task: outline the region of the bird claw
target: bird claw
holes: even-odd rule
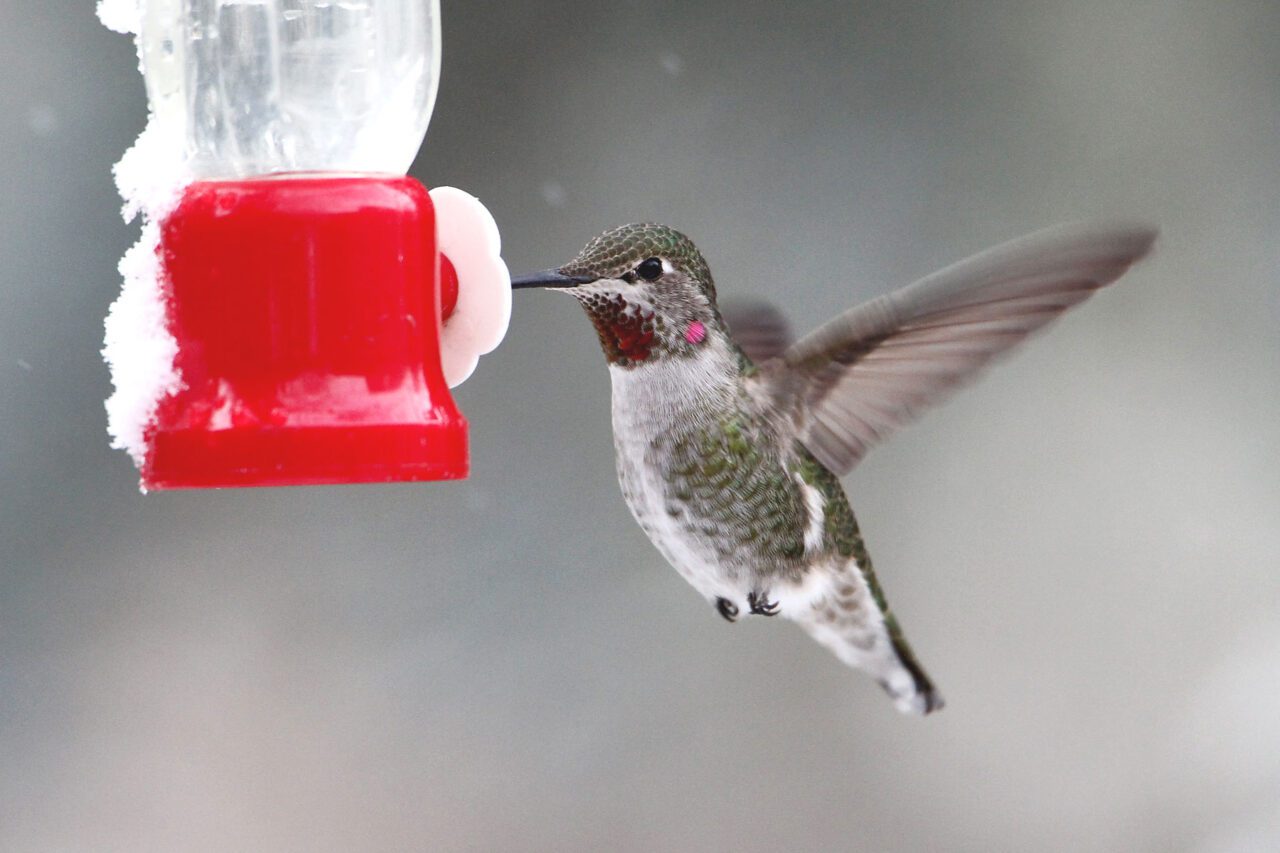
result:
[[[720,615],[726,620],[731,623],[736,622],[739,613],[739,609],[733,602],[726,598],[719,596],[716,600],[716,607]]]
[[[748,601],[750,608],[750,612],[754,614],[768,616],[776,616],[779,612],[779,603],[768,601],[766,595],[753,592],[748,594]]]

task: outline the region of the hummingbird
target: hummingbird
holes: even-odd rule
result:
[[[574,258],[560,267],[513,279],[512,288],[547,288],[574,296],[594,324],[610,373],[616,465],[622,494],[634,518],[668,562],[730,623],[749,615],[793,620],[844,663],[875,678],[901,712],[924,715],[941,708],[944,700],[914,653],[884,595],[840,478],[852,471],[867,451],[1029,335],[1115,280],[1151,249],[1157,231],[1133,224],[1075,224],[1046,229],[993,248],[844,312],[793,343],[783,314],[765,302],[721,310],[709,265],[689,237],[665,225],[642,223],[612,229],[591,240]]]

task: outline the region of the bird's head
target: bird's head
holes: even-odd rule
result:
[[[589,242],[574,259],[559,268],[513,279],[512,288],[542,287],[567,292],[580,302],[597,329],[603,350],[611,364],[629,368],[655,359],[695,355],[715,334],[722,334],[713,281],[706,261],[688,237],[666,226],[654,224],[632,224],[609,230]]]

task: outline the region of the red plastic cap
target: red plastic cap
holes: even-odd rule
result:
[[[440,264],[432,205],[425,188],[410,178],[306,177],[192,184],[163,227],[162,247],[169,327],[180,349],[175,363],[184,386],[159,404],[142,473],[145,488],[263,486],[454,479],[468,474],[467,424],[450,396],[439,364]]]

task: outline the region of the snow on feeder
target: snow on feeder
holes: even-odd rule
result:
[[[510,289],[496,226],[487,210],[472,196],[450,187],[428,191],[405,174],[423,140],[434,103],[440,58],[439,0],[101,0],[98,15],[111,29],[135,33],[151,109],[147,129],[115,168],[127,220],[142,215],[142,238],[120,263],[126,286],[107,320],[105,353],[117,389],[106,405],[114,445],[128,450],[139,467],[143,489],[427,480],[465,477],[468,471],[467,425],[449,393],[503,337],[510,317]]]

